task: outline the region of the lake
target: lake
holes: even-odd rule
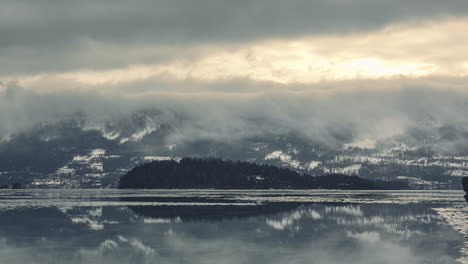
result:
[[[468,263],[468,210],[461,191],[340,191],[318,190],[264,190],[260,191],[218,190],[49,190],[0,190],[0,263],[58,263],[257,263],[315,263],[319,264],[340,263],[354,264],[433,263]]]

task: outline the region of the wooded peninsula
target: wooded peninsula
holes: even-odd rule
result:
[[[155,161],[137,166],[121,177],[119,183],[119,189],[236,189],[341,189],[358,190],[410,189],[407,184],[400,182],[375,181],[354,176],[339,174],[333,174],[314,177],[307,174],[301,174],[292,170],[264,164],[257,164],[244,161],[232,161],[215,158],[184,158],[178,161],[174,160]]]

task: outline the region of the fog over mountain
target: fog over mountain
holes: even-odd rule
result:
[[[1,95],[0,116],[2,125],[0,134],[4,142],[17,134],[26,132],[41,124],[51,125],[65,120],[79,120],[81,129],[96,130],[115,140],[139,141],[145,134],[135,134],[146,130],[147,135],[163,128],[168,130],[164,142],[168,144],[181,144],[202,140],[232,143],[255,137],[281,136],[293,134],[301,139],[333,149],[357,142],[393,142],[404,139],[406,143],[422,144],[430,142],[433,150],[439,154],[464,154],[468,145],[468,119],[465,114],[468,109],[466,93],[455,89],[440,89],[433,80],[403,81],[401,87],[394,87],[392,81],[344,82],[303,86],[271,85],[271,91],[266,83],[255,83],[227,82],[219,85],[194,83],[207,91],[191,91],[185,86],[166,93],[159,91],[146,91],[130,94],[120,87],[113,91],[94,92],[73,90],[69,91],[43,92],[30,91],[11,84],[4,85]],[[177,85],[186,86],[191,84],[184,83]]]
[[[405,176],[417,176],[448,183],[450,177],[466,175],[467,136],[466,94],[456,89],[442,89],[433,84],[434,80],[403,80],[406,87],[393,87],[390,80],[345,82],[305,86],[271,85],[270,92],[266,83],[229,82],[219,86],[194,83],[208,92],[195,93],[179,83],[181,91],[168,92],[148,91],[129,93],[126,88],[116,87],[113,93],[109,90],[98,92],[72,90],[68,91],[43,92],[33,91],[10,84],[4,85],[1,98],[2,138],[0,145],[3,172],[12,182],[23,171],[40,173],[26,179],[54,179],[54,183],[63,184],[64,176],[82,179],[109,177],[105,182],[112,185],[117,176],[139,163],[155,159],[177,158],[187,156],[213,156],[237,160],[247,160],[278,165],[317,175],[332,172],[351,174],[374,178]],[[238,85],[243,85],[243,91],[233,89]]]

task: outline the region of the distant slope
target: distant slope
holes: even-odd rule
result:
[[[178,131],[174,125],[183,120],[162,120],[157,112],[143,111],[130,116],[119,118],[117,123],[99,127],[87,126],[85,118],[79,115],[55,122],[42,122],[35,125],[30,129],[0,139],[0,185],[19,183],[26,188],[115,188],[122,174],[139,164],[156,159],[176,159],[180,157],[199,157],[214,156],[231,160],[243,160],[288,168],[297,172],[317,176],[328,174],[338,174],[355,175],[366,179],[377,180],[406,181],[413,189],[462,189],[460,178],[468,175],[468,147],[465,152],[451,154],[436,152],[428,145],[398,137],[398,141],[380,142],[373,146],[351,144],[346,138],[341,145],[331,146],[309,140],[296,133],[286,133],[280,134],[268,133],[241,138],[227,142],[219,139],[197,138],[181,142],[174,140],[174,134]]]
[[[408,188],[406,185],[393,183],[379,182],[360,178],[356,176],[351,176],[335,174],[317,177],[313,177],[307,174],[301,174],[285,168],[280,168],[270,165],[258,164],[240,161],[225,161],[220,159],[210,158],[205,159],[199,158],[185,158],[179,161],[171,160],[155,161],[137,166],[121,177],[119,183],[119,188],[124,189],[142,188],[146,189],[159,188],[163,189],[168,188],[176,188],[180,189],[189,188],[243,189],[316,189],[320,188],[327,189],[388,189],[392,188],[403,189]]]

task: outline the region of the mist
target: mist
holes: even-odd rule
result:
[[[391,80],[335,82],[306,85],[283,85],[248,81],[204,82],[187,81],[176,82],[149,81],[88,90],[84,89],[49,87],[42,89],[26,89],[12,83],[4,84],[0,90],[0,138],[4,141],[19,133],[27,132],[39,124],[52,124],[66,120],[80,120],[83,129],[93,129],[118,137],[129,136],[143,129],[150,133],[159,129],[163,126],[170,127],[170,135],[165,139],[167,144],[181,144],[202,140],[230,143],[250,138],[294,135],[300,139],[334,148],[338,148],[347,143],[365,140],[389,142],[403,138],[416,143],[432,140],[435,149],[442,153],[463,152],[468,146],[468,119],[465,114],[468,110],[468,95],[459,89],[461,80],[445,80],[446,86],[441,90],[439,79],[402,79]],[[141,116],[135,122],[135,116]]]

